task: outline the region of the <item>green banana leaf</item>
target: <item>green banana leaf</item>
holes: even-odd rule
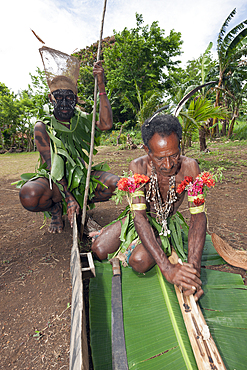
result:
[[[52,178],[57,179],[57,181],[59,181],[63,178],[64,174],[64,162],[61,156],[58,154],[54,152],[52,158],[51,179]]]
[[[159,268],[156,266],[145,274],[137,274],[130,268],[122,268],[122,293],[125,337],[129,369],[148,370],[158,370],[165,369],[169,370],[198,369],[196,364],[173,285],[168,283],[161,274]],[[205,294],[200,300],[202,311],[227,369],[232,370],[246,370],[247,316],[247,292],[242,280],[241,276],[202,268],[202,275],[203,287]],[[112,369],[111,356],[111,290],[112,268],[109,262],[95,262],[96,270],[96,278],[90,280],[89,300],[90,336],[94,370]]]

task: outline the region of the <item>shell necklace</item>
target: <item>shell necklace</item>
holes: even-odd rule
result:
[[[154,201],[154,206],[156,213],[156,220],[162,227],[160,234],[166,236],[171,233],[167,225],[167,219],[170,213],[172,205],[177,199],[175,181],[175,175],[171,176],[169,180],[169,188],[167,192],[167,197],[166,202],[162,204],[162,199],[160,194],[157,176],[156,170],[151,160],[151,167],[152,167],[150,179],[149,188],[146,195],[146,200],[149,202]]]

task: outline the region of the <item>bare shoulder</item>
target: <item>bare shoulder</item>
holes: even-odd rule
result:
[[[46,131],[46,125],[41,121],[37,121],[34,127],[34,131],[42,131],[42,132]]]
[[[195,159],[183,156],[181,156],[181,170],[183,174],[183,176],[189,176],[193,177],[193,179],[200,173],[200,169],[198,163]]]
[[[147,174],[147,170],[148,156],[146,155],[135,159],[130,162],[129,169],[131,171],[134,173],[145,174]]]

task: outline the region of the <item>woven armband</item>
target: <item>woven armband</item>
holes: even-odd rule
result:
[[[142,191],[136,191],[133,193],[131,193],[131,198],[137,197],[141,196],[139,197],[145,197],[144,192]]]
[[[189,209],[191,214],[198,214],[204,212],[205,208],[205,204],[202,205],[197,207],[190,207]]]
[[[145,210],[147,208],[145,203],[139,203],[135,204],[132,204],[131,207],[131,211],[140,210]]]
[[[145,197],[144,192],[139,190],[138,190],[133,193],[131,193],[131,208],[130,206],[131,211],[140,210],[144,210],[148,207],[146,207],[146,203],[140,203],[132,204],[132,199],[138,197]]]

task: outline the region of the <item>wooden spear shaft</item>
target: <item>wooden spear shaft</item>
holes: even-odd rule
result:
[[[82,238],[84,227],[86,217],[87,201],[88,196],[90,179],[92,164],[94,145],[95,127],[96,117],[97,95],[98,84],[97,81],[97,76],[95,77],[94,96],[94,105],[93,110],[92,125],[91,138],[90,151],[88,168],[86,182],[84,197],[83,205],[82,218],[81,225],[81,229],[80,233]],[[101,45],[103,30],[104,20],[107,0],[104,0],[104,6],[102,16],[101,27],[99,41],[97,55],[97,62],[100,59]]]
[[[194,296],[192,295],[185,297],[182,291],[175,285],[174,285],[176,293],[187,331],[191,344],[197,365],[199,370],[226,370],[226,368],[221,357],[214,341],[211,335],[200,308],[199,304],[195,302]],[[178,257],[174,249],[172,249],[172,253],[169,259],[172,264],[178,263]]]

